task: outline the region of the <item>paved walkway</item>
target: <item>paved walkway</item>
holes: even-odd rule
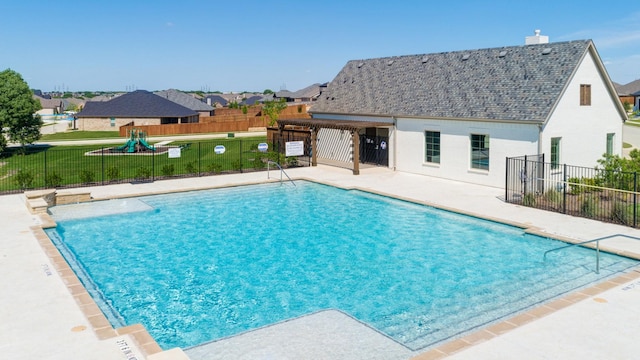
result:
[[[142,359],[144,355],[128,335],[100,341],[91,330],[91,326],[73,299],[60,275],[53,270],[52,261],[43,252],[30,228],[41,220],[27,211],[23,195],[0,196],[0,271],[3,275],[0,282],[0,357],[15,359],[57,359],[80,358],[103,359]],[[414,353],[401,355],[429,359],[441,358],[449,355],[453,359],[627,359],[639,358],[634,338],[640,331],[640,280],[630,280],[594,296],[589,297],[489,340],[482,340],[475,346],[449,351],[432,351],[426,354]],[[359,176],[352,175],[350,170],[321,165],[317,167],[286,170],[291,177],[312,179],[345,187],[361,188],[482,216],[531,226],[541,233],[570,238],[577,241],[617,234],[640,238],[639,230],[504,203],[501,199],[504,190],[375,168],[362,169]],[[145,184],[125,184],[88,188],[95,199],[100,199],[261,182],[267,181],[267,172],[169,180]],[[285,339],[267,338],[264,343],[252,343],[252,351],[235,348],[234,356],[245,359],[283,358],[328,358],[320,346],[311,346],[318,340],[309,335],[307,342],[293,343]],[[606,241],[610,251],[632,253],[640,256],[640,241],[622,237]],[[352,352],[354,343],[342,343],[343,351],[336,352],[350,359],[368,359],[366,348]],[[279,179],[279,173],[271,171],[271,179]]]

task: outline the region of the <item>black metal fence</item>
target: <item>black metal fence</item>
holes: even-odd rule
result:
[[[589,168],[544,162],[544,156],[533,155],[506,159],[506,177],[505,198],[507,202],[606,222],[638,227],[638,176],[636,172],[613,171],[595,168]]]
[[[303,145],[302,155],[286,156],[285,149],[286,143],[297,141],[295,138],[268,143],[265,139],[243,139],[235,138],[194,142],[178,142],[163,146],[156,146],[151,150],[142,146],[123,147],[75,146],[31,146],[23,148],[10,148],[0,154],[0,194],[17,193],[27,190],[47,188],[67,188],[133,182],[145,182],[169,178],[248,172],[266,170],[268,160],[277,162],[284,168],[310,166],[309,150],[305,139],[301,139]]]

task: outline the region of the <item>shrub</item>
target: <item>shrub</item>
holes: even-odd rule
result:
[[[242,169],[242,164],[240,160],[235,160],[232,164],[232,169],[236,171],[241,171]]]
[[[633,212],[629,211],[629,207],[622,201],[614,200],[612,206],[610,215],[610,219],[614,221],[614,222],[618,222],[625,225],[629,225],[633,224]]]
[[[61,185],[62,181],[62,179],[60,175],[55,172],[50,172],[45,178],[45,186],[50,187],[57,187]]]
[[[135,178],[139,180],[145,180],[151,177],[151,172],[148,168],[144,167],[140,167],[136,169],[136,174]]]
[[[598,199],[593,196],[589,195],[582,197],[582,202],[580,206],[580,211],[583,216],[588,217],[596,217],[597,213],[598,203]]]
[[[93,172],[88,170],[82,170],[79,175],[81,182],[82,183],[86,184],[90,183],[94,181],[95,177]]]
[[[535,194],[532,193],[528,193],[524,195],[522,204],[525,206],[533,207],[536,203],[536,199]]]
[[[262,154],[256,154],[256,156],[253,160],[252,162],[254,169],[261,169],[265,167],[266,167],[266,161],[268,160],[266,156]]]
[[[297,157],[293,156],[291,157],[287,157],[286,159],[286,163],[288,167],[294,167],[298,166],[298,161]]]
[[[173,164],[166,164],[162,166],[161,171],[162,175],[165,176],[172,176],[175,172],[175,168]]]
[[[215,163],[211,163],[206,166],[208,172],[213,174],[221,172],[222,168],[222,165]]]
[[[19,169],[15,175],[13,180],[20,189],[26,189],[30,187],[32,185],[34,178],[33,174],[29,171],[27,170]]]
[[[546,200],[554,204],[562,203],[563,197],[561,192],[554,189],[552,189],[545,192],[544,197]]]
[[[188,174],[192,174],[196,173],[196,165],[194,161],[191,161],[185,164],[185,170]]]
[[[109,181],[113,181],[118,179],[120,175],[120,173],[119,169],[115,166],[110,166],[112,167],[107,168],[105,172],[107,177]]]

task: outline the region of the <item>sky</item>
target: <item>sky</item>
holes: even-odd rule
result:
[[[184,91],[261,92],[267,89],[296,91],[313,84],[331,81],[349,60],[524,45],[524,39],[538,29],[553,42],[592,39],[612,81],[624,84],[640,78],[640,8],[619,2],[595,0],[570,1],[470,0],[443,1],[437,0],[350,0],[294,1],[136,0],[82,1],[60,0],[3,0],[0,4],[0,71],[10,68],[19,73],[31,88],[46,91],[115,91],[180,89]]]

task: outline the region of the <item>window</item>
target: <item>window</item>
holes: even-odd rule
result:
[[[561,138],[557,137],[555,138],[551,138],[551,169],[557,169],[559,168],[560,160],[560,142]]]
[[[489,168],[489,135],[474,134],[470,134],[471,150],[471,168],[477,169],[488,170]]]
[[[425,162],[434,163],[440,163],[440,132],[432,131],[425,131]]]
[[[614,138],[615,134],[613,133],[609,133],[607,134],[606,147],[606,154],[609,155],[613,155],[614,151]]]
[[[581,84],[580,87],[580,105],[583,106],[590,106],[591,104],[591,85],[585,84]]]
[[[116,126],[116,122],[115,118],[110,118],[110,125],[111,127],[115,127]]]

